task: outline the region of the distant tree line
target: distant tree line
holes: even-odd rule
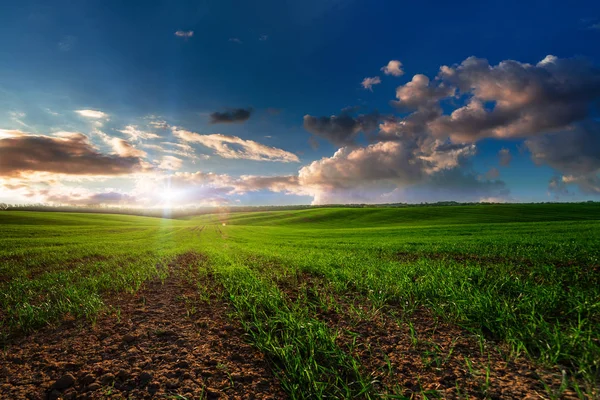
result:
[[[242,212],[277,211],[310,209],[315,208],[389,208],[416,207],[447,206],[474,205],[505,204],[507,203],[471,202],[441,201],[443,202],[413,204],[407,203],[365,204],[338,204],[316,205],[248,206],[192,207],[168,209],[164,209],[154,208],[150,209],[103,206],[79,206],[36,204],[14,204],[0,203],[0,211],[22,211],[55,212],[100,213],[120,214],[155,217],[181,218],[191,216],[227,212],[231,213]],[[520,203],[523,204],[559,204],[559,202],[540,202],[538,203]],[[580,203],[597,203],[593,201],[578,202]]]

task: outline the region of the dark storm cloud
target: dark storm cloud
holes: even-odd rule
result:
[[[240,108],[236,109],[232,109],[228,111],[224,112],[214,112],[210,114],[210,124],[225,123],[240,123],[245,121],[249,119],[252,113],[252,108]]]
[[[36,136],[20,133],[16,135],[0,139],[0,176],[17,176],[25,172],[46,172],[77,175],[118,175],[131,173],[143,169],[142,161],[139,157],[133,156],[106,155],[99,152],[93,147],[84,134],[73,133],[59,137],[41,136]]]
[[[305,115],[303,123],[305,129],[309,132],[319,137],[327,140],[337,146],[343,146],[354,145],[356,137],[361,131],[367,133],[374,131],[377,127],[381,116],[376,112],[354,116],[344,112],[338,115],[316,117],[309,115]]]

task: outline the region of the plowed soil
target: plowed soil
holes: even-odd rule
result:
[[[211,289],[211,298],[200,298],[193,270],[189,266],[197,262],[201,255],[190,253],[179,257],[170,266],[169,277],[164,281],[149,282],[134,295],[116,295],[106,301],[112,311],[102,314],[94,325],[85,321],[72,321],[55,328],[46,328],[29,335],[13,338],[0,354],[0,399],[87,399],[110,398],[235,399],[278,399],[285,398],[263,355],[244,340],[244,332],[240,325],[228,318],[229,308]],[[204,279],[203,286],[212,285]]]

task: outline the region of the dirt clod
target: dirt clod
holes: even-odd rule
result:
[[[74,376],[71,374],[66,374],[52,384],[52,389],[61,390],[68,388],[74,385],[76,381]]]
[[[125,334],[127,335],[123,336],[123,340],[125,343],[129,343],[133,342],[136,338],[137,337],[131,334]]]
[[[93,383],[92,383],[86,387],[86,391],[95,391],[101,388],[101,385],[99,383],[95,382]]]

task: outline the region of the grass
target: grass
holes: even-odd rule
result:
[[[501,341],[514,355],[524,354],[541,364],[567,371],[567,384],[577,391],[590,394],[600,379],[600,206],[596,204],[550,204],[546,205],[493,205],[404,208],[336,208],[209,215],[178,220],[112,215],[20,212],[0,212],[0,327],[5,335],[16,330],[29,330],[67,318],[94,317],[111,291],[136,291],[145,280],[156,278],[166,279],[168,263],[178,254],[191,251],[204,253],[207,260],[199,265],[200,276],[210,275],[220,284],[222,300],[230,302],[254,345],[267,355],[281,380],[282,386],[293,398],[352,397],[376,398],[378,394],[359,360],[337,343],[338,333],[318,318],[319,309],[337,307],[330,293],[349,294],[372,304],[375,309],[391,305],[407,315],[422,306],[441,318],[463,326],[485,340]],[[316,278],[327,290],[306,292],[297,299],[290,299],[287,289],[302,275]],[[483,374],[482,394],[489,388],[489,375]],[[198,290],[208,290],[201,283]]]

